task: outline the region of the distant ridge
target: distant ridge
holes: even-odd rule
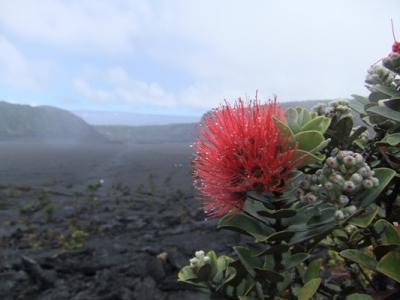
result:
[[[115,142],[146,144],[169,143],[193,143],[198,133],[198,123],[183,123],[181,124],[134,126],[95,126],[96,129],[109,140]]]
[[[34,107],[28,105],[12,104],[4,101],[0,101],[0,140],[12,140],[16,139],[29,140],[40,140],[78,142],[103,142],[107,139],[100,134],[84,121],[68,111],[50,106],[38,106]]]
[[[176,124],[180,124],[195,123],[200,120],[200,116],[183,116],[173,115],[147,114],[127,112],[123,112],[93,111],[73,111],[73,113],[81,118],[91,125],[108,126],[146,126]]]
[[[71,111],[76,115],[91,125],[102,126],[150,126],[159,125],[182,124],[196,123],[200,121],[201,116],[185,116],[171,115],[149,114],[115,111],[116,112],[108,111]],[[278,104],[286,109],[290,107],[302,106],[309,109],[318,104],[327,102],[330,100],[305,100],[301,101],[281,102]]]
[[[193,143],[198,135],[198,121],[191,123],[172,124],[154,125],[136,126],[102,125],[94,126],[101,134],[107,137],[110,141],[128,143],[174,143],[178,142],[189,143]],[[313,101],[286,102],[278,103],[285,109],[292,107],[302,106],[310,109],[314,106],[320,103],[326,103],[328,100],[317,100]]]

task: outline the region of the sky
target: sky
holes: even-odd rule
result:
[[[262,100],[277,96],[279,101],[294,101],[348,97],[352,94],[368,94],[363,83],[369,66],[390,52],[393,39],[390,20],[393,19],[397,35],[400,40],[400,1],[396,0],[333,0],[276,1],[260,0],[243,1],[227,0],[150,0],[146,1],[136,0],[36,0],[0,0],[0,99],[11,102],[35,105],[50,105],[72,110],[120,111],[178,115],[199,115],[227,100],[232,101],[238,98],[253,98],[257,89]]]

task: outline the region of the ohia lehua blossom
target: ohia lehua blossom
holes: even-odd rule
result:
[[[274,118],[285,121],[284,111],[277,103],[275,99],[264,104],[260,103],[257,98],[246,105],[243,100],[236,101],[233,105],[226,103],[205,116],[200,127],[200,136],[195,143],[196,157],[193,163],[194,167],[195,183],[204,199],[203,208],[210,217],[218,217],[230,212],[240,211],[243,207],[247,192],[252,191],[261,193],[266,192],[281,192],[287,185],[286,179],[294,166],[293,159],[295,147],[289,143],[288,138],[281,133],[276,125]]]

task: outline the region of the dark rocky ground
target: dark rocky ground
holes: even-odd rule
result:
[[[190,163],[192,152],[188,143],[140,145],[106,144],[100,145],[12,143],[2,142],[0,149],[0,299],[55,299],[92,300],[167,299],[209,299],[177,282],[177,272],[197,250],[215,250],[219,253],[230,253],[230,246],[238,242],[239,236],[226,232],[217,232],[215,220],[206,221],[193,192]]]

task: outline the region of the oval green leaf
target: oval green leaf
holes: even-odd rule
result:
[[[294,135],[295,141],[296,139],[298,149],[301,150],[311,152],[316,148],[323,142],[325,141],[325,139],[321,132],[313,130],[309,130],[311,131],[302,131]]]
[[[374,270],[376,269],[377,261],[372,257],[366,254],[360,250],[352,249],[347,249],[340,252],[340,255],[345,258],[360,265],[369,269]]]
[[[320,277],[315,279],[313,279],[307,282],[301,289],[298,296],[298,300],[307,300],[311,299],[318,289],[320,285],[321,281]]]
[[[392,251],[385,255],[379,262],[377,266],[377,271],[378,271],[384,274],[390,278],[398,282],[400,282],[400,252],[398,251]]]

